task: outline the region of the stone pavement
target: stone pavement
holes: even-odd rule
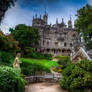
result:
[[[49,83],[43,82],[45,83],[36,83],[29,85],[30,86],[26,88],[26,92],[69,92],[65,90],[60,88],[60,85],[57,83]]]

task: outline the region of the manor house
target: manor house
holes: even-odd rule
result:
[[[45,14],[44,14],[42,19],[41,14],[39,18],[38,18],[36,13],[35,17],[33,17],[32,23],[32,27],[38,28],[40,32],[40,40],[39,44],[40,43],[38,47],[37,46],[37,50],[42,52],[45,53],[51,54],[55,56],[58,55],[66,56],[70,56],[73,51],[72,49],[78,46],[79,46],[79,42],[80,42],[78,34],[73,28],[72,26],[72,22],[71,18],[69,19],[68,24],[67,26],[64,22],[64,20],[62,17],[61,23],[58,23],[58,19],[56,19],[56,24],[52,25],[48,25],[48,15],[45,11]]]

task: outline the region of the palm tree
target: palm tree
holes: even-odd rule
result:
[[[15,4],[13,3],[17,0],[0,0],[0,23],[1,25],[1,21],[4,16],[6,11],[9,10],[7,9]]]

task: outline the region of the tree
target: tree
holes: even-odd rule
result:
[[[32,28],[34,27],[27,26],[23,24],[20,24],[16,26],[15,29],[10,29],[11,33],[16,40],[19,41],[19,45],[21,49],[22,50],[23,50],[27,47],[33,47],[33,48],[37,45],[39,44],[39,40],[40,38],[38,29]]]
[[[13,3],[17,0],[0,0],[0,24],[3,17],[4,17],[5,13],[9,7],[12,7],[10,6],[15,4]]]
[[[4,51],[8,52],[6,51],[11,52],[15,52],[19,50],[21,49],[18,47],[19,42],[18,44],[18,41],[15,40],[12,35],[5,35],[1,30],[0,32],[0,51]]]
[[[76,30],[80,35],[80,36],[84,38],[86,48],[89,49],[91,49],[92,47],[92,6],[91,6],[87,4],[86,6],[77,11],[77,18],[75,22],[75,26]]]

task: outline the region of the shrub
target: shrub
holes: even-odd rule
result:
[[[60,81],[61,88],[62,87],[66,89],[73,90],[73,92],[76,92],[74,90],[78,89],[82,90],[80,89],[84,90],[86,88],[90,88],[91,90],[92,86],[92,62],[90,61],[81,61],[80,63],[74,64],[69,65],[68,67],[63,70],[63,77]]]
[[[35,51],[35,48],[27,47],[25,47],[24,52],[24,56],[25,58],[29,58],[42,59],[46,59],[51,60],[52,59],[52,55],[50,54],[44,54],[40,52]]]
[[[64,67],[61,65],[57,66],[59,67],[55,67],[51,69],[55,72],[61,73],[63,70],[62,68]]]
[[[44,54],[44,58],[50,60],[52,60],[52,55],[50,54]]]
[[[33,75],[35,75],[37,72],[42,73],[43,71],[48,72],[50,72],[50,70],[39,64],[33,64],[25,63],[23,62],[21,66],[21,70],[23,74],[28,76]]]
[[[8,65],[8,66],[12,65],[14,59],[14,55],[7,52],[1,51],[0,54],[0,64]]]
[[[69,62],[71,61],[69,56],[56,56],[55,58],[59,59],[58,63],[61,65],[63,65],[63,69],[64,68],[71,63]]]
[[[3,66],[1,67],[0,68],[0,92],[24,92],[24,88],[25,82],[21,77],[19,72],[17,70],[10,67],[7,67]]]

